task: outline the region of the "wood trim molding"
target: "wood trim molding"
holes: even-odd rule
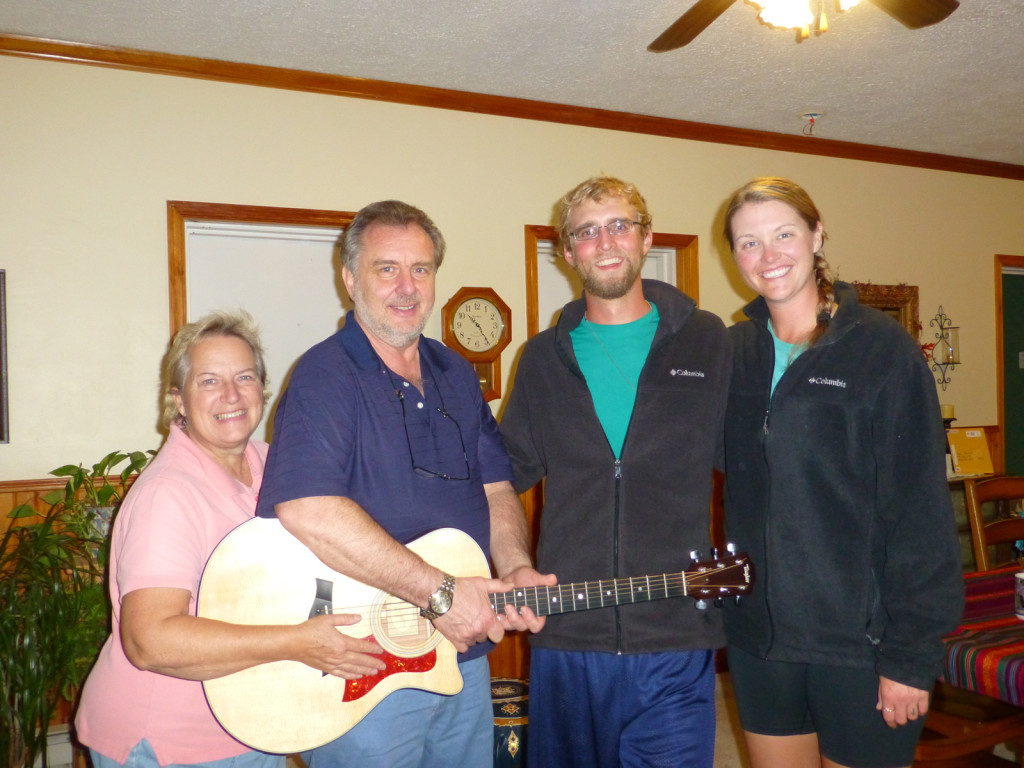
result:
[[[0,535],[12,525],[35,522],[39,521],[51,507],[43,498],[56,491],[64,492],[67,484],[67,477],[48,477],[36,479],[0,481]],[[9,512],[23,503],[33,508],[37,514],[36,518],[21,518],[17,522],[8,517]],[[106,476],[106,482],[120,489],[122,480],[116,475]],[[134,477],[129,480],[129,488],[134,481]]]
[[[551,226],[531,225],[526,225],[524,229],[525,235],[525,251],[526,281],[527,337],[531,338],[539,332],[539,297],[538,242],[545,240],[555,242],[559,239],[557,229]]]
[[[698,238],[694,235],[682,235],[654,233],[653,245],[659,247],[671,247],[676,249],[676,278],[677,286],[689,296],[699,307],[699,267]]]
[[[39,521],[50,507],[42,498],[55,491],[62,491],[66,486],[66,478],[56,477],[37,479],[0,481],[0,536],[11,526]],[[22,504],[27,504],[35,510],[37,517],[33,518],[23,518],[16,521],[7,516],[12,510]]]
[[[171,337],[187,322],[187,269],[186,258],[185,227],[187,221],[214,221],[280,225],[317,226],[345,228],[356,215],[352,212],[327,210],[227,204],[181,201],[167,201],[168,221],[169,297]]]
[[[1024,180],[1024,166],[824,139],[812,136],[780,134],[598,109],[304,71],[30,37],[0,34],[0,54],[227,82],[478,113],[698,141],[748,147],[1019,180]]]
[[[48,493],[55,490],[65,489],[67,482],[65,478],[52,477],[54,478],[45,478],[25,480],[14,480],[0,481],[0,494],[9,493]]]

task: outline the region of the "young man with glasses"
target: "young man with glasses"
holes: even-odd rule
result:
[[[411,688],[393,691],[345,735],[305,756],[309,766],[483,766],[492,761],[493,721],[486,653],[507,628],[538,631],[544,623],[527,610],[521,615],[509,606],[499,617],[491,607],[488,593],[553,582],[532,569],[525,518],[510,482],[512,475],[497,427],[472,367],[453,351],[421,334],[435,300],[435,276],[444,256],[444,237],[424,212],[400,201],[383,201],[360,210],[342,239],[343,280],[355,307],[340,331],[307,352],[298,364],[276,412],[274,438],[256,514],[276,517],[332,569],[412,604],[457,648],[464,688],[453,697]],[[466,531],[490,557],[501,579],[451,577],[440,564],[432,565],[403,545],[441,527]],[[339,669],[335,674],[356,678],[351,670]]]
[[[565,305],[556,325],[526,342],[501,426],[520,492],[545,480],[537,566],[563,583],[679,572],[688,565],[691,551],[709,552],[709,508],[713,463],[722,432],[731,361],[724,324],[669,284],[640,278],[643,263],[652,243],[651,216],[636,186],[613,178],[593,178],[572,189],[559,203],[559,230],[564,256],[583,281],[584,297]],[[713,649],[723,644],[719,615],[671,599],[550,616],[544,632],[532,637],[530,724],[527,761],[531,768],[603,768],[662,765],[712,768],[715,726]]]

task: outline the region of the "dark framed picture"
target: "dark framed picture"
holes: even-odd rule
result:
[[[5,270],[0,269],[0,443],[9,443],[8,397],[7,374],[6,321],[6,281]]]
[[[900,323],[916,341],[919,337],[920,329],[918,299],[918,287],[904,284],[892,285],[877,285],[869,283],[852,282],[858,293],[860,303],[874,307],[887,314]]]

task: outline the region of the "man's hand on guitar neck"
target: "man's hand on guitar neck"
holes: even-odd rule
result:
[[[504,625],[506,630],[538,632],[542,629],[546,621],[545,617],[537,617],[529,607],[523,607],[518,612],[513,604],[506,604],[503,613],[499,614],[499,621]],[[502,591],[508,591],[516,587],[545,586],[553,586],[557,584],[557,577],[553,574],[541,574],[530,566],[521,566],[503,575],[502,580],[512,586]]]
[[[448,612],[433,621],[435,627],[461,652],[466,652],[470,646],[488,640],[498,644],[507,630],[538,632],[543,626],[546,619],[536,617],[528,607],[518,613],[513,606],[506,606],[505,612],[499,616],[492,607],[490,594],[510,591],[516,586],[554,585],[557,578],[552,574],[542,575],[530,567],[522,567],[505,576],[505,580],[474,577],[455,579],[452,607]]]
[[[494,643],[499,643],[504,634],[504,629],[491,606],[488,595],[492,592],[508,591],[512,585],[497,579],[486,579],[477,577],[456,578],[451,608],[443,615],[433,620],[434,625],[455,647],[460,652],[466,652],[470,646],[490,639]]]

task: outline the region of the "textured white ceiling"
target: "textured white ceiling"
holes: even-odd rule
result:
[[[0,32],[320,72],[621,111],[786,134],[800,134],[805,125],[798,115],[810,111],[822,113],[815,136],[1024,166],[1024,0],[966,0],[944,23],[910,31],[867,0],[846,14],[830,13],[830,31],[797,44],[794,33],[761,25],[755,5],[739,0],[690,45],[670,53],[650,54],[645,47],[692,4],[694,0],[492,0],[46,0],[3,0],[0,4]]]

